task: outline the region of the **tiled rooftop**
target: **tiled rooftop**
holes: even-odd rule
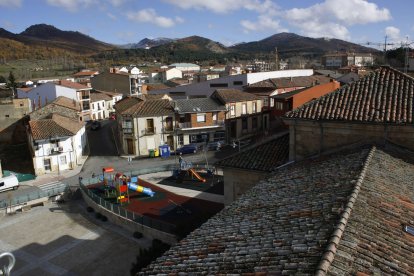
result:
[[[115,106],[115,108],[121,115],[134,116],[155,116],[170,115],[174,113],[174,111],[170,101],[166,99],[142,100],[135,97],[127,97],[118,102]]]
[[[214,97],[224,104],[229,103],[258,100],[261,99],[257,96],[253,94],[241,91],[237,89],[217,89],[212,95],[212,97]]]
[[[334,121],[361,122],[403,124],[412,124],[414,121],[413,113],[414,97],[414,79],[406,74],[389,67],[383,67],[356,81],[318,99],[310,102],[290,112],[285,115],[287,119],[323,120]]]
[[[80,103],[74,100],[63,96],[59,96],[52,102],[49,104],[53,104],[57,105],[71,109],[78,111],[81,111]]]
[[[112,100],[112,96],[108,95],[108,94],[96,91],[91,91],[90,96],[90,100],[91,102],[104,101],[110,101]]]
[[[220,104],[216,101],[210,98],[195,98],[191,99],[180,99],[175,101],[175,108],[179,114],[187,113],[210,112],[217,111],[226,111],[225,106]]]
[[[287,134],[259,145],[241,152],[237,154],[221,160],[214,165],[221,167],[239,168],[242,169],[264,171],[269,171],[287,162],[289,157],[289,134]]]
[[[258,87],[258,88],[267,87],[276,89],[279,88],[302,87],[308,87],[312,86],[316,84],[321,84],[326,83],[331,81],[332,78],[321,75],[312,75],[314,76],[309,76],[293,77],[289,78],[287,77],[270,79],[255,83],[249,85],[249,90]]]
[[[414,237],[403,231],[404,224],[414,226],[414,172],[413,153],[389,145],[386,149],[364,148],[309,160],[280,168],[267,180],[260,183],[173,247],[144,270],[141,274],[176,274],[180,272],[190,274],[228,274],[263,273],[278,275],[414,275]]]
[[[34,140],[41,140],[53,138],[58,137],[66,137],[75,135],[84,125],[84,123],[56,114],[53,114],[51,119],[32,120],[29,123],[31,133]]]
[[[65,87],[72,88],[78,90],[90,90],[91,88],[87,86],[83,85],[79,83],[74,82],[65,80],[61,80],[57,82],[57,84]]]

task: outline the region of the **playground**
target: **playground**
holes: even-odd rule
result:
[[[187,189],[196,191],[223,195],[223,186],[222,177],[215,175],[212,171],[206,170],[199,170],[195,168],[186,166],[181,166],[180,168],[172,171],[163,179],[159,182],[161,185],[145,180],[140,176],[127,176],[120,172],[115,172],[112,167],[103,168],[102,174],[98,176],[99,182],[95,184],[88,185],[87,188],[100,197],[113,204],[116,204],[127,210],[137,214],[170,224],[175,226],[176,234],[180,236],[184,236],[223,208],[223,204],[202,199],[197,197],[191,197],[180,195],[163,188],[165,185],[182,189]]]

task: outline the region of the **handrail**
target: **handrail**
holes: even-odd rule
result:
[[[13,268],[15,264],[15,258],[13,254],[8,252],[6,252],[1,254],[0,255],[0,259],[2,259],[4,257],[8,258],[9,262],[7,266],[5,264],[4,267],[0,269],[4,275],[9,276],[11,271]]]

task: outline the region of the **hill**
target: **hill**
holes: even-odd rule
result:
[[[313,38],[301,36],[293,33],[279,33],[259,41],[238,44],[229,48],[237,51],[253,53],[262,52],[274,52],[276,46],[279,53],[283,55],[284,54],[290,56],[301,54],[322,55],[329,52],[344,52],[349,51],[366,53],[369,52],[378,52],[375,49],[366,47],[353,43],[337,39],[319,38]]]
[[[163,45],[173,41],[175,39],[165,38],[157,38],[153,39],[145,38],[136,43],[132,43],[124,45],[122,45],[122,48],[127,49],[143,49],[150,48]]]
[[[63,31],[53,26],[44,24],[38,24],[29,27],[24,31],[19,34],[12,33],[4,29],[0,29],[0,46],[3,46],[0,55],[0,60],[12,60],[17,58],[38,59],[39,57],[43,58],[54,57],[58,55],[66,55],[70,56],[81,55],[89,55],[98,52],[116,48],[112,45],[110,45],[92,38],[79,32],[69,31]]]

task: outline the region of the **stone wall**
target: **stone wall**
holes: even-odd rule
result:
[[[234,168],[223,168],[224,182],[224,204],[228,205],[234,201],[252,187],[256,185],[261,180],[267,177],[269,173],[259,171],[245,170],[238,169]]]
[[[338,148],[354,144],[371,144],[373,143],[382,145],[389,142],[414,150],[414,126],[408,125],[397,126],[395,125],[383,125],[367,124],[331,122],[305,121],[300,121],[288,120],[290,131],[290,160],[300,160],[310,156]]]

